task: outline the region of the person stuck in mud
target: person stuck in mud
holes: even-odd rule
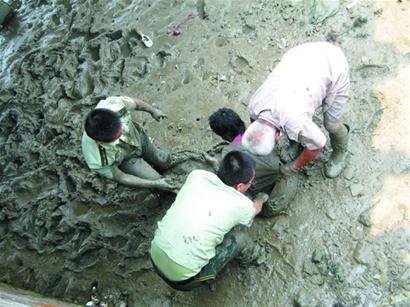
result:
[[[322,106],[325,128],[329,133],[331,146],[333,151],[325,169],[326,176],[330,178],[336,177],[344,170],[348,144],[349,127],[341,122],[341,117],[348,98],[349,84],[349,69],[347,60],[342,50],[338,47],[326,42],[313,42],[297,46],[286,52],[277,66],[251,98],[248,109],[252,123],[245,132],[242,141],[244,146],[250,151],[256,154],[263,155],[269,154],[273,149],[278,139],[279,132],[283,132],[292,141],[299,143],[303,146],[303,150],[296,160],[281,166],[281,171],[286,175],[294,174],[309,162],[316,158],[326,143],[326,136],[312,120],[315,110]]]
[[[209,117],[209,124],[213,132],[231,144],[223,148],[222,156],[231,151],[239,151],[244,152],[250,155],[256,163],[255,172],[255,184],[249,190],[250,195],[254,195],[258,192],[262,192],[270,194],[269,199],[264,205],[259,215],[269,217],[287,210],[289,204],[294,198],[297,192],[298,184],[298,178],[295,176],[281,176],[279,168],[281,163],[276,151],[272,151],[270,154],[262,156],[256,155],[245,149],[241,142],[244,133],[246,128],[244,122],[236,112],[229,108],[220,108]]]
[[[85,160],[89,168],[107,178],[128,186],[143,188],[152,188],[162,190],[171,190],[175,188],[163,178],[157,170],[162,170],[168,168],[171,160],[169,153],[156,147],[152,144],[142,128],[134,121],[135,111],[144,111],[150,113],[153,118],[158,121],[166,117],[164,113],[158,109],[152,107],[138,98],[132,98],[124,96],[112,96],[100,101],[94,109],[88,113],[85,122],[85,130],[82,136],[82,149]]]
[[[227,263],[235,258],[243,265],[256,261],[262,255],[261,247],[252,241],[245,226],[250,227],[255,215],[259,213],[268,197],[265,193],[259,193],[253,202],[243,194],[250,188],[255,176],[255,163],[250,155],[237,151],[231,151],[221,161],[217,174],[203,170],[195,170],[191,172],[178,194],[174,202],[160,221],[151,245],[150,255],[155,270],[166,283],[177,290],[187,291],[206,284],[215,279],[217,274]]]

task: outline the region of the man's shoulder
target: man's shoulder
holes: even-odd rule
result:
[[[213,179],[217,178],[216,174],[212,173],[212,172],[200,169],[196,169],[196,170],[191,171],[188,176],[188,179],[200,178],[207,179]]]
[[[279,157],[276,151],[274,151],[270,154],[265,156],[256,155],[247,150],[242,144],[238,142],[239,143],[232,143],[227,146],[227,150],[225,154],[231,151],[240,151],[245,153],[252,157],[252,158],[255,162],[258,168],[262,167],[266,167],[266,165],[275,165],[276,170],[276,166],[278,159],[279,161]]]
[[[112,111],[117,112],[124,108],[128,110],[132,109],[133,99],[127,96],[110,96],[102,100],[97,104],[96,108],[103,108],[108,109]]]

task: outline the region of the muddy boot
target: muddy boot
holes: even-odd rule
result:
[[[331,131],[329,130],[330,141],[332,149],[333,150],[330,158],[325,167],[325,175],[329,178],[334,178],[338,176],[342,172],[346,165],[346,161],[349,136],[349,131],[350,129],[348,125],[344,124],[338,128]]]
[[[271,193],[267,202],[263,204],[262,210],[259,215],[265,217],[271,217],[282,213],[287,211],[289,204],[294,198],[296,195],[299,184],[299,178],[296,176],[282,178],[282,179],[276,183]]]
[[[259,265],[265,262],[266,262],[267,258],[266,250],[262,246],[257,243],[253,242],[251,242],[251,243],[241,250],[240,254],[235,258],[238,263],[241,267],[247,267],[251,265]]]

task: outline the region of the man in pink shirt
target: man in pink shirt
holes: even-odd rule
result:
[[[254,122],[247,129],[241,143],[250,151],[256,154],[265,155],[272,151],[279,137],[280,132],[284,133],[290,140],[300,143],[304,149],[296,160],[282,166],[281,171],[287,175],[295,173],[309,162],[316,158],[326,143],[326,137],[312,119],[317,108],[322,107],[325,128],[329,132],[330,140],[333,152],[326,166],[325,173],[327,177],[332,178],[336,177],[344,170],[347,151],[349,127],[341,122],[341,117],[348,98],[349,84],[349,67],[344,54],[340,48],[327,42],[305,43],[293,48],[286,53],[267,79],[251,98],[248,109],[251,118]]]

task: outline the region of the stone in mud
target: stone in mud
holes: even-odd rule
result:
[[[360,16],[356,18],[353,23],[353,27],[361,27],[365,24],[366,24],[368,20],[367,19],[367,18]]]
[[[400,276],[400,284],[403,289],[407,291],[409,291],[409,295],[410,293],[410,268],[407,268],[404,273]]]
[[[304,261],[303,268],[303,272],[309,275],[315,275],[319,274],[319,272],[316,266],[311,260],[312,259],[307,259]]]
[[[354,259],[360,264],[369,265],[373,263],[374,263],[375,257],[370,245],[368,243],[364,242],[359,242],[356,247],[353,254]]]
[[[12,10],[9,4],[3,1],[0,1],[0,29],[1,29],[3,25],[7,23],[7,22],[12,16]]]
[[[319,263],[323,261],[325,257],[325,252],[316,249],[316,251],[315,249],[312,255],[312,262],[315,263]]]
[[[343,173],[343,177],[347,180],[349,180],[349,181],[353,179],[355,170],[354,169],[352,166],[348,165],[344,171]]]
[[[358,220],[361,224],[367,227],[371,227],[372,223],[370,212],[371,212],[371,208],[370,208],[368,209],[367,209],[360,214]]]
[[[294,306],[297,307],[315,307],[319,305],[319,303],[317,299],[313,294],[309,293],[305,290],[301,290],[303,291],[300,291],[296,298],[294,300]]]
[[[363,195],[363,185],[362,185],[358,183],[355,183],[351,185],[350,184],[349,188],[352,196],[354,197]]]

